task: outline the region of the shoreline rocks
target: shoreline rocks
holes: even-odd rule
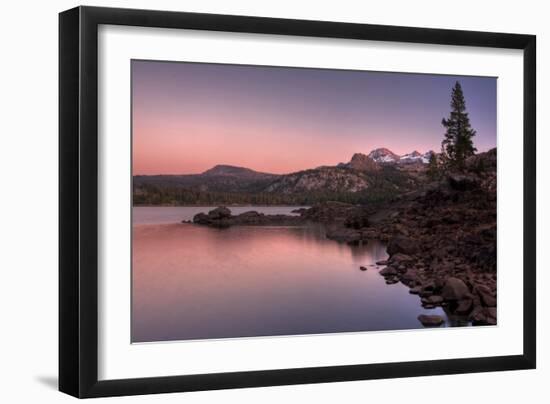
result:
[[[422,307],[430,309],[441,305],[455,324],[492,325],[497,324],[496,260],[496,172],[489,170],[477,173],[472,171],[449,175],[446,179],[428,186],[424,191],[405,196],[392,206],[387,207],[389,214],[376,214],[383,219],[371,224],[368,230],[375,238],[378,232],[382,240],[388,240],[387,252],[390,258],[378,263],[386,266],[379,273],[392,283],[397,279],[409,287],[409,293],[420,296]],[[477,155],[476,166],[480,165]]]

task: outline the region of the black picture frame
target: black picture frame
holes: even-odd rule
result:
[[[80,398],[297,384],[510,370],[536,368],[536,188],[536,36],[528,35],[419,28],[286,19],[110,8],[79,7],[59,13],[59,297],[59,390]],[[523,114],[523,140],[524,144],[523,171],[524,230],[523,237],[523,351],[522,355],[390,363],[188,375],[100,381],[98,377],[98,205],[98,28],[100,24],[187,29],[332,38],[518,49],[523,50],[524,67]]]

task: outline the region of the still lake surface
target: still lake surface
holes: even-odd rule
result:
[[[418,314],[438,314],[447,317],[441,308],[427,310],[422,308],[418,297],[408,293],[408,288],[401,284],[387,285],[374,263],[387,257],[384,244],[372,242],[362,246],[350,246],[326,239],[323,227],[319,225],[299,227],[269,226],[237,226],[225,229],[217,229],[180,222],[191,219],[196,213],[209,211],[215,207],[134,207],[133,211],[132,342],[142,342],[239,337],[309,334],[424,328],[417,319]],[[254,209],[267,214],[288,213],[297,207],[256,207],[231,207],[233,215]],[[367,271],[360,271],[358,266],[367,266]]]

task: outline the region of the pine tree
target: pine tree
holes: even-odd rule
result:
[[[442,144],[442,161],[446,167],[459,169],[460,170],[464,168],[465,160],[477,151],[473,144],[472,138],[476,135],[476,131],[471,127],[466,107],[464,96],[460,83],[457,81],[452,91],[451,104],[451,112],[449,118],[442,120],[442,125],[447,129]]]
[[[428,164],[427,173],[428,177],[433,180],[437,178],[439,175],[439,166],[438,159],[435,153],[431,153]]]

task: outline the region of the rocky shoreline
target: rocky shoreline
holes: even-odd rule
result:
[[[460,173],[449,173],[436,181],[428,182],[418,190],[404,195],[380,209],[337,202],[328,202],[297,211],[300,216],[280,215],[267,215],[253,211],[235,215],[226,207],[218,207],[207,214],[201,213],[193,217],[193,223],[221,228],[236,225],[303,225],[309,222],[324,223],[326,228],[326,238],[350,244],[361,244],[376,239],[387,243],[388,260],[376,263],[383,268],[379,272],[389,285],[401,282],[409,287],[409,292],[419,296],[421,305],[428,310],[440,306],[456,324],[497,325],[496,224],[496,149],[469,158],[465,170]],[[436,315],[421,315],[417,318],[425,327],[436,327],[442,325],[445,319]]]

